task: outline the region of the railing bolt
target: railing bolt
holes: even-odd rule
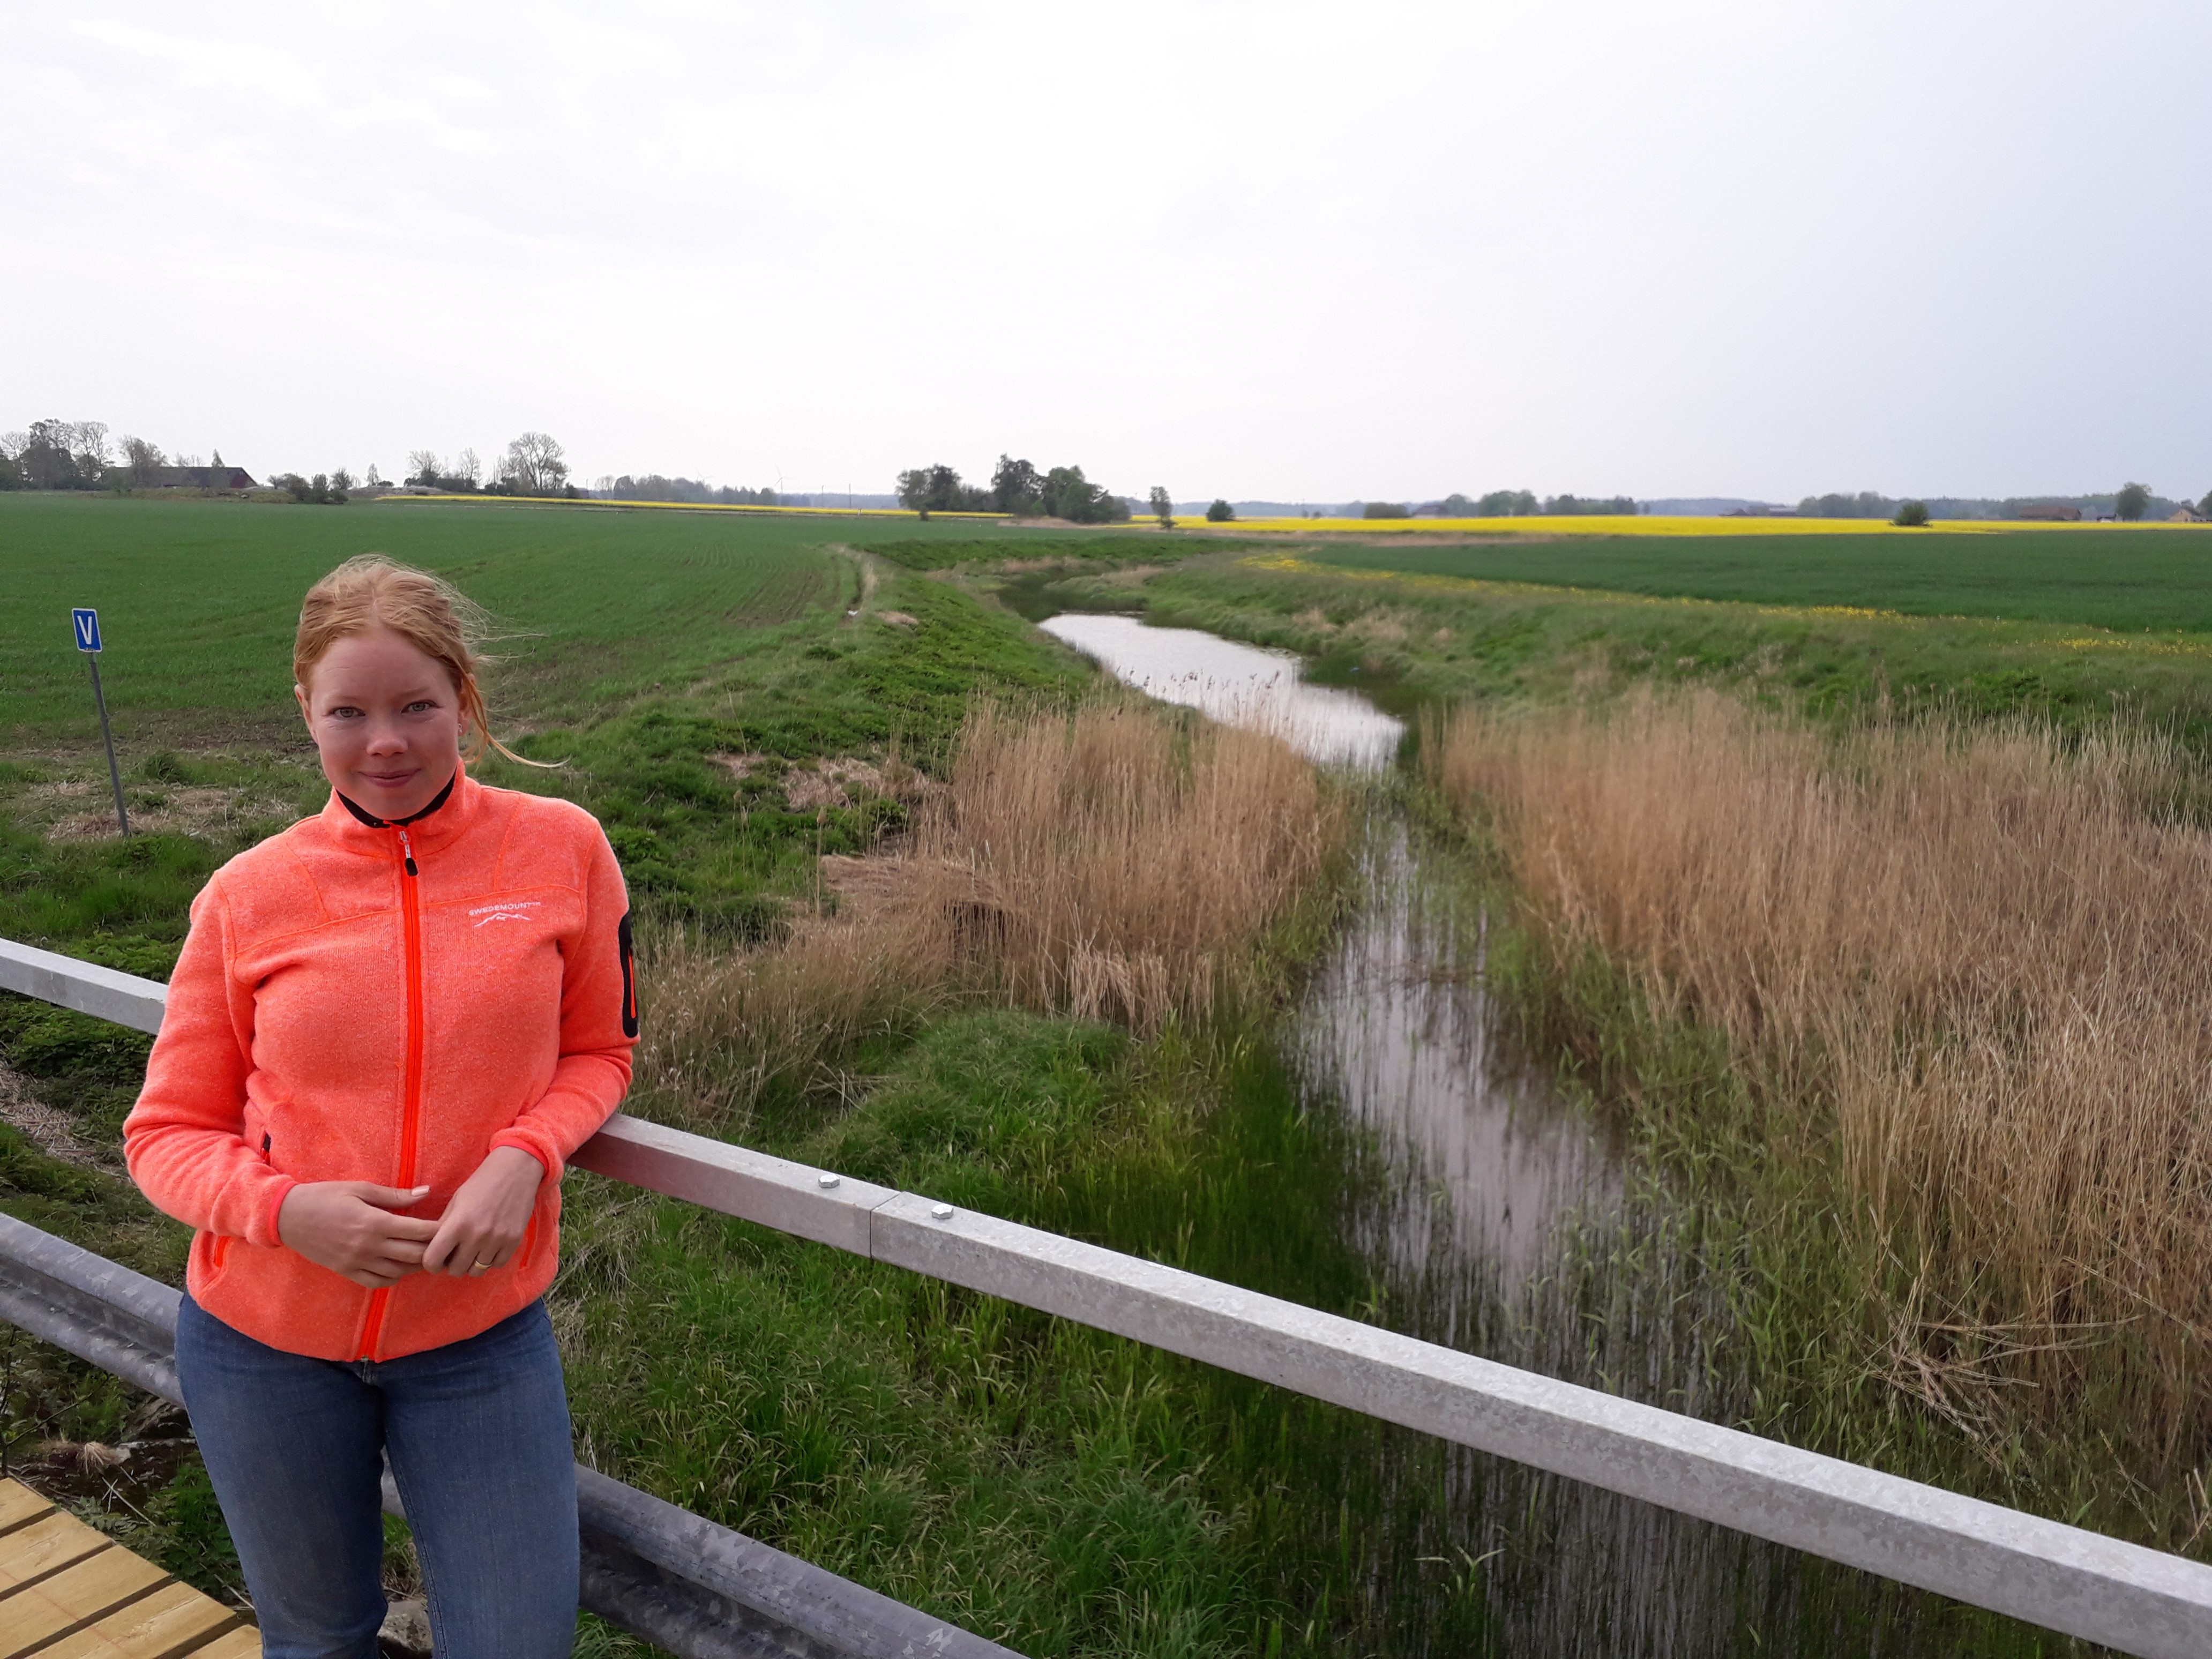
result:
[[[933,1206],[932,1213],[934,1219],[944,1220],[951,1218],[954,1212],[952,1206],[943,1204]]]
[[[839,1185],[841,1177],[835,1174],[825,1173],[818,1176],[818,1186],[823,1189],[834,1188]]]

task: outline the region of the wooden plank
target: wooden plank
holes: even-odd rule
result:
[[[242,1626],[220,1636],[194,1652],[193,1659],[260,1659],[262,1649],[258,1629],[251,1626]]]
[[[182,1659],[234,1627],[240,1616],[186,1584],[173,1582],[43,1650],[37,1659]]]
[[[84,1627],[166,1582],[168,1575],[126,1550],[111,1547],[0,1601],[0,1659],[9,1659]]]
[[[13,1479],[0,1480],[0,1534],[3,1534],[32,1522],[53,1508],[46,1499]]]
[[[13,1659],[36,1648],[36,1659],[260,1659],[260,1634],[236,1612],[167,1575],[15,1480],[0,1480],[0,1659]]]
[[[3,1598],[91,1555],[112,1547],[112,1540],[64,1511],[50,1508],[43,1516],[0,1537],[0,1598]]]

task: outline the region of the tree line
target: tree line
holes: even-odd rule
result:
[[[1929,497],[1917,501],[1890,498],[1873,491],[1808,495],[1796,505],[1798,517],[1898,520],[1908,508],[1920,508],[1924,518],[2013,520],[2039,508],[2065,507],[2078,510],[2085,519],[2110,518],[2124,523],[2170,517],[2185,508],[2212,519],[2212,491],[2197,501],[2162,496],[2145,483],[2129,482],[2111,494],[1978,498]]]
[[[1458,491],[1419,508],[1419,515],[1450,518],[1479,517],[1636,515],[1643,510],[1634,498],[1625,495],[1605,498],[1583,497],[1569,492],[1542,498],[1526,489],[1497,489],[1474,499]]]
[[[599,478],[589,491],[595,498],[632,501],[756,506],[776,506],[781,499],[772,488],[715,487],[691,478],[651,473],[641,476],[624,475]]]
[[[465,448],[449,462],[431,449],[410,451],[405,485],[453,494],[581,497],[584,492],[571,483],[563,446],[548,434],[527,430],[510,442],[488,482],[484,480],[483,464],[473,448]]]
[[[1130,501],[1088,480],[1080,466],[1057,466],[1041,472],[1031,462],[1001,453],[989,486],[967,484],[955,468],[940,464],[903,471],[897,475],[896,495],[901,505],[925,518],[932,512],[995,513],[1006,516],[1050,517],[1083,524],[1126,521],[1132,516]]]
[[[49,419],[33,422],[27,430],[0,434],[0,489],[88,490],[164,487],[179,482],[174,474],[203,466],[196,458],[180,455],[173,464],[159,447],[143,438],[130,435],[111,443],[109,427],[103,422]],[[218,451],[210,465],[216,470],[225,466]]]

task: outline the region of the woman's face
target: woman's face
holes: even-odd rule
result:
[[[376,627],[332,644],[313,670],[308,686],[295,686],[295,696],[319,751],[323,770],[332,787],[372,815],[392,821],[421,812],[453,776],[459,763],[460,713],[456,687],[444,665],[389,629]]]

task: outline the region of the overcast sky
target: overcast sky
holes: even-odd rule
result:
[[[267,471],[403,465],[410,447],[495,452],[526,428],[559,437],[580,477],[651,470],[793,489],[885,489],[897,468],[940,459],[981,476],[1000,451],[1085,469],[1121,492],[1295,499],[1418,498],[1507,486],[1594,494],[2015,493],[2108,489],[2131,477],[2191,497],[2211,489],[2212,5],[2022,0],[1526,0],[1515,3],[793,3],[82,4],[10,8],[0,48],[0,134],[9,161],[0,236],[0,428],[79,417]]]

